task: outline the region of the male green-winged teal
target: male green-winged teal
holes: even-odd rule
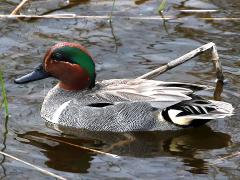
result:
[[[221,101],[205,100],[199,96],[192,94],[196,91],[203,90],[206,86],[194,84],[171,82],[141,79],[116,79],[104,80],[100,82],[95,82],[95,65],[92,57],[88,51],[81,45],[74,43],[63,42],[55,45],[48,50],[43,61],[33,72],[15,80],[16,83],[21,84],[42,79],[49,77],[55,77],[61,81],[52,89],[48,93],[44,100],[41,111],[41,116],[46,120],[53,123],[65,126],[80,128],[96,131],[113,131],[117,132],[134,131],[170,130],[188,127],[194,127],[202,125],[213,119],[225,117],[232,114],[233,109],[231,104]]]

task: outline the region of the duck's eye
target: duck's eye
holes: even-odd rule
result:
[[[58,61],[62,61],[71,63],[75,64],[70,57],[66,56],[64,53],[60,52],[54,52],[51,57],[52,60]]]
[[[57,52],[55,53],[53,53],[51,58],[54,60],[61,61],[63,61],[65,58],[61,53]]]

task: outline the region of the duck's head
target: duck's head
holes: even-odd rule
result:
[[[42,64],[41,64],[32,72],[26,75],[15,80],[15,83],[22,84],[50,77],[54,77],[60,80],[59,86],[64,89],[69,90],[79,90],[94,87],[95,83],[95,65],[92,57],[88,51],[84,47],[80,45],[75,43],[61,42],[51,47],[46,53]]]

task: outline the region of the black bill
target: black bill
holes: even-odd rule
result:
[[[14,80],[15,83],[18,84],[22,84],[30,82],[39,80],[44,79],[50,77],[50,75],[46,72],[45,71],[43,68],[43,65],[41,64],[36,68],[34,68],[36,69],[32,72],[19,78]]]

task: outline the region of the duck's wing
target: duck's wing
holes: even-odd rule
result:
[[[231,116],[233,113],[233,109],[232,105],[226,102],[219,101],[207,100],[192,93],[196,91],[203,90],[211,87],[206,86],[194,84],[173,82],[166,82],[150,80],[143,80],[145,79],[137,80],[120,80],[118,85],[110,82],[106,87],[109,91],[106,91],[105,95],[114,94],[116,96],[126,100],[127,101],[147,102],[153,107],[161,111],[160,115],[164,120],[168,120],[176,125],[181,126],[198,126],[203,124],[213,119],[223,118],[227,116]],[[123,87],[122,89],[119,87]]]
[[[152,103],[153,107],[162,108],[172,105],[185,100],[190,100],[191,98],[189,95],[196,91],[202,90],[207,88],[207,86],[193,84],[173,82],[165,82],[152,80],[138,79],[115,79],[111,80],[106,80],[101,82],[101,88],[93,94],[101,101],[98,103],[113,103],[130,101],[133,102],[147,102]]]
[[[65,126],[91,130],[92,131],[103,131],[124,132],[131,131],[162,130],[166,130],[179,129],[173,123],[166,121],[159,121],[158,116],[159,112],[157,108],[152,107],[150,103],[146,102],[121,102],[114,104],[109,104],[101,107],[94,104],[84,105],[80,104],[75,100],[69,100],[58,108],[51,117],[47,119],[50,123],[59,124]]]

